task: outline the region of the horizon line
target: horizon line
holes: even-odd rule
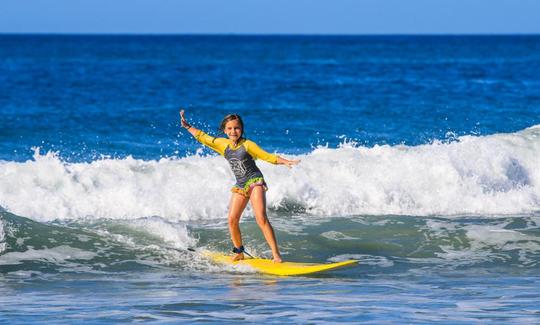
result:
[[[410,36],[540,36],[540,32],[536,33],[523,32],[517,33],[429,33],[346,33],[187,33],[165,32],[154,33],[152,32],[97,32],[46,32],[0,32],[0,36],[21,36],[25,35],[40,36],[241,36],[277,36],[292,37],[296,36],[329,37],[371,36],[387,36],[391,37]]]

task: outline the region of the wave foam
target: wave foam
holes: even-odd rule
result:
[[[532,213],[540,210],[540,124],[516,133],[485,136],[464,136],[451,143],[440,142],[412,147],[403,145],[364,147],[347,142],[335,149],[320,147],[305,155],[296,156],[302,160],[301,164],[291,170],[280,166],[258,163],[270,187],[267,197],[269,208],[278,209],[292,205],[301,207],[307,213],[321,215],[393,214],[404,215],[439,215]],[[0,162],[0,205],[11,212],[43,221],[58,219],[98,218],[129,219],[153,216],[160,216],[169,220],[184,220],[226,218],[227,209],[233,178],[225,159],[214,156],[193,156],[176,159],[165,158],[158,161],[145,161],[132,158],[98,160],[88,163],[66,163],[50,152],[43,155],[36,149],[33,160],[21,163],[5,161]]]
[[[6,236],[6,234],[4,230],[5,226],[4,227],[4,222],[1,218],[0,220],[0,255],[7,249]]]

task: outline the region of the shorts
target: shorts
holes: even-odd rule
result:
[[[262,177],[255,177],[257,178],[253,178],[249,179],[243,187],[236,185],[231,189],[231,192],[240,194],[241,195],[247,198],[249,198],[252,190],[255,186],[263,186],[264,190],[267,191],[268,189],[267,185]]]

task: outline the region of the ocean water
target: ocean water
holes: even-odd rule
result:
[[[13,324],[39,322],[96,324],[137,321],[155,323],[209,322],[222,323],[464,323],[540,323],[540,36],[124,36],[0,35],[0,323]],[[293,169],[258,162],[270,187],[267,193],[268,213],[286,261],[325,262],[354,258],[361,260],[357,267],[312,276],[292,277],[265,276],[246,270],[213,265],[198,252],[203,249],[230,251],[226,217],[233,177],[225,160],[204,148],[179,127],[178,108],[183,107],[192,124],[215,135],[222,116],[234,112],[243,115],[247,136],[268,151],[302,161]],[[248,207],[241,223],[245,246],[253,255],[271,255]]]

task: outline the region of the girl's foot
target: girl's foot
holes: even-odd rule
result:
[[[277,255],[279,256],[274,256],[273,261],[275,263],[281,263],[283,262],[281,256]]]
[[[243,253],[239,253],[237,254],[232,257],[232,261],[237,261],[242,260],[244,259],[244,255]]]

